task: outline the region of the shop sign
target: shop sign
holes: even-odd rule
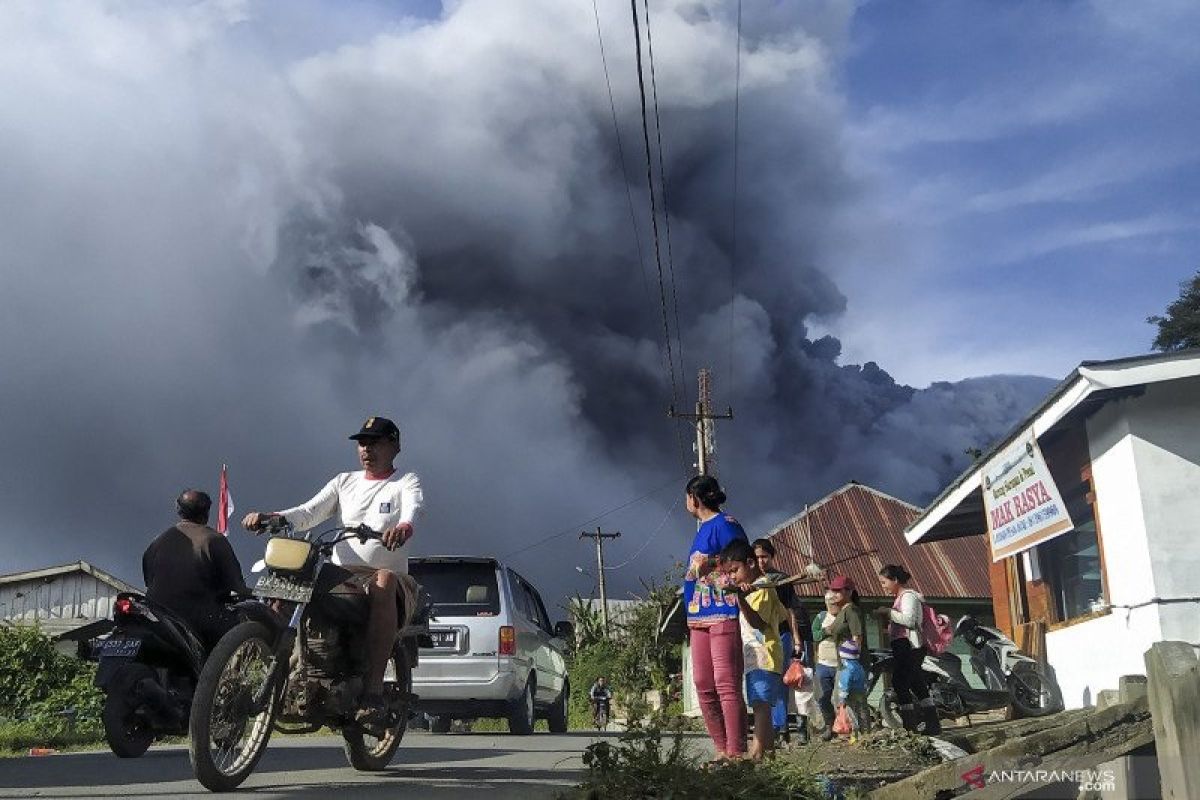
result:
[[[1073,529],[1073,525],[1059,491],[1052,478],[1036,440],[1032,437],[1017,441],[989,461],[982,470],[983,496],[988,526],[989,542],[993,561],[1000,561]]]

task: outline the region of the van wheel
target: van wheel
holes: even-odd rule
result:
[[[565,733],[568,729],[569,705],[569,692],[570,688],[569,681],[564,679],[562,692],[549,712],[547,718],[549,731],[553,733]]]
[[[431,718],[429,728],[432,733],[443,734],[449,733],[451,728],[452,720],[450,716],[446,715],[436,715]]]
[[[516,701],[509,713],[508,722],[509,731],[516,735],[529,735],[533,733],[535,721],[535,715],[534,698],[535,684],[533,676],[531,675],[520,698]]]

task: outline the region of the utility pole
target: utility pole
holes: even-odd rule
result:
[[[710,371],[706,368],[701,368],[698,377],[698,399],[695,414],[677,412],[672,405],[668,414],[673,418],[682,418],[694,421],[696,428],[696,441],[695,448],[697,455],[696,467],[699,475],[708,475],[715,474],[715,428],[714,421],[720,419],[733,419],[733,409],[729,407],[724,414],[713,414],[711,403]]]
[[[619,532],[603,532],[598,525],[596,532],[582,532],[579,539],[594,538],[596,545],[599,590],[601,607],[602,622],[606,637],[608,633],[609,627],[605,576],[605,570],[603,556],[603,539],[616,539],[622,534]]]

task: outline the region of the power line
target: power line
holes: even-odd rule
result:
[[[592,0],[599,46],[610,105],[611,116],[621,169],[622,182],[625,186],[639,264],[647,301],[652,304],[649,282],[636,217],[631,187],[627,178],[628,174],[612,89],[596,0]]]
[[[642,58],[640,26],[637,9],[637,0],[630,0],[635,39],[636,67],[638,80],[641,118],[647,170],[647,179],[651,209],[652,228],[665,342],[667,351],[668,368],[671,390],[672,405],[676,404],[680,397],[675,373],[673,353],[671,343],[669,317],[659,235],[657,202],[654,188],[653,171],[643,65]],[[681,462],[685,475],[689,472],[687,459],[680,427],[676,425],[677,440]]]
[[[730,290],[728,357],[729,383],[729,396],[732,402],[734,394],[734,381],[733,360],[735,329],[736,273],[738,250],[738,225],[739,151],[740,119],[740,63],[742,16],[742,1],[738,0],[737,9],[734,120],[732,165]]]
[[[607,567],[607,571],[614,571],[623,568],[637,559],[663,528],[665,524],[680,502],[678,496],[668,510],[658,525],[637,551],[625,561],[612,567]]]
[[[592,1],[599,46],[610,106],[610,112],[622,174],[622,181],[625,185],[632,229],[647,302],[652,305],[649,283],[632,194],[632,188],[626,177],[628,173],[609,72],[596,0]],[[677,446],[682,471],[685,475],[689,474],[689,467],[682,433],[676,425]],[[670,357],[670,335],[664,324],[664,343],[666,347],[664,362]],[[669,230],[668,226],[668,262],[671,257]],[[668,364],[668,372],[673,376],[673,364]],[[676,305],[676,325],[678,329],[678,313]],[[675,399],[673,386],[672,401]]]
[[[589,519],[571,526],[557,533],[550,535],[517,550],[511,552],[502,557],[506,560],[569,534],[577,533],[580,528],[596,522],[608,515],[632,506],[662,491],[670,486],[677,485],[678,479],[673,477],[668,481],[651,490],[646,493],[600,513]]]
[[[659,168],[659,174],[663,208],[664,226],[667,245],[668,265],[671,293],[671,303],[674,314],[676,341],[679,357],[680,376],[687,373],[682,340],[682,328],[680,324],[673,259],[673,253],[667,187],[668,179],[664,163],[664,150],[661,133],[661,122],[657,92],[656,75],[648,0],[643,0],[648,56],[650,68]]]

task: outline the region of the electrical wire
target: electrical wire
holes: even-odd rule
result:
[[[658,525],[637,551],[625,561],[617,565],[605,568],[606,573],[623,568],[637,559],[663,528],[665,524],[678,505],[679,501],[678,496],[668,510]]]
[[[675,362],[671,343],[670,326],[659,231],[657,202],[653,176],[653,163],[649,132],[649,126],[642,54],[640,26],[636,0],[630,0],[635,39],[636,67],[638,79],[641,117],[646,163],[655,258],[656,263],[665,342],[667,351],[668,370],[671,387],[672,405],[678,405],[680,396],[674,366]],[[682,433],[677,422],[676,429],[682,465],[685,474],[690,473],[686,452],[683,446]]]
[[[662,491],[670,486],[678,485],[678,479],[674,477],[646,493],[600,513],[587,520],[548,536],[503,556],[506,560],[562,537],[571,534],[577,534],[582,527],[592,524],[611,514],[629,507],[650,497]]]
[[[628,173],[612,88],[598,11],[597,0],[592,0],[600,53],[607,88],[614,133],[621,170],[622,182],[626,189],[632,229],[647,302],[653,304],[641,240],[635,212],[632,189],[627,178]]]
[[[667,257],[671,294],[671,304],[674,314],[676,342],[681,376],[687,374],[679,315],[675,275],[673,265],[673,254],[668,197],[667,192],[668,177],[665,169],[661,119],[658,100],[656,75],[649,8],[649,0],[643,0],[648,58],[650,69],[652,94],[658,155],[660,189],[662,198],[664,229],[667,246]]]
[[[737,9],[734,120],[732,166],[730,288],[728,367],[728,392],[732,403],[734,392],[733,354],[734,350],[735,326],[736,275],[738,252],[738,217],[740,106],[740,65],[742,18],[742,1],[738,0]]]

